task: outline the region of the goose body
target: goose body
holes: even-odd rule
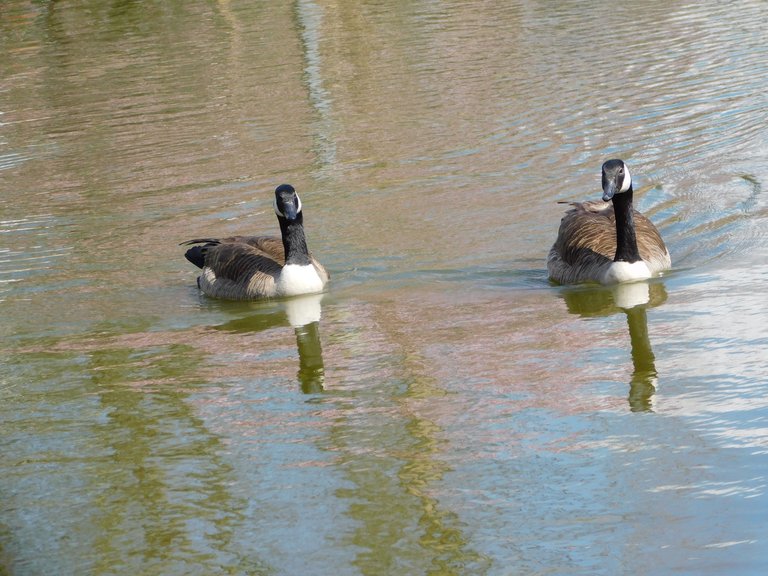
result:
[[[210,297],[232,300],[252,300],[266,298],[294,296],[322,292],[329,279],[329,275],[325,269],[309,252],[304,231],[301,201],[291,185],[281,185],[275,191],[274,207],[281,229],[281,237],[263,236],[236,236],[220,239],[205,238],[186,241],[181,245],[193,246],[184,254],[186,258],[202,270],[198,280],[198,287]]]
[[[547,265],[550,279],[562,284],[596,282],[607,285],[647,279],[671,267],[670,255],[658,231],[651,221],[633,208],[632,199],[633,195],[632,182],[628,167],[622,160],[609,160],[602,165],[603,201],[590,201],[572,204],[561,221],[557,238],[549,253]]]

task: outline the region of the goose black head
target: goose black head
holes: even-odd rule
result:
[[[612,159],[605,162],[602,167],[602,177],[603,201],[608,202],[613,198],[615,194],[624,193],[632,189],[632,182],[629,170],[625,163],[619,159]]]
[[[293,187],[288,184],[282,184],[275,189],[274,211],[280,217],[284,218],[289,221],[293,221],[297,219],[301,212],[302,206],[298,195]]]

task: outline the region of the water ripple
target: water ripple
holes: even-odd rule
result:
[[[39,281],[41,276],[58,267],[61,261],[73,251],[73,245],[61,245],[56,239],[57,233],[51,230],[59,225],[59,220],[54,216],[47,214],[18,219],[0,221],[0,238],[4,238],[7,247],[0,248],[0,294],[11,289],[10,284],[26,281]]]

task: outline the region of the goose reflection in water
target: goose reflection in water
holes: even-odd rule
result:
[[[659,306],[667,300],[666,288],[659,281],[620,284],[610,288],[590,286],[564,290],[561,294],[565,301],[569,312],[585,317],[609,316],[620,311],[626,315],[630,339],[633,371],[629,386],[628,400],[632,412],[651,411],[655,392],[657,387],[658,375],[655,365],[655,358],[649,337],[647,321],[647,308]]]
[[[319,323],[321,316],[321,301],[324,294],[314,294],[281,300],[251,304],[261,309],[259,314],[236,319],[216,327],[220,330],[241,333],[257,332],[285,325],[286,319],[289,325],[294,329],[299,357],[299,369],[297,375],[302,392],[308,394],[324,392],[324,366],[320,336]]]
[[[289,323],[294,328],[299,356],[299,365],[298,378],[303,392],[309,394],[322,392],[324,388],[324,367],[320,337],[319,326],[321,315],[321,305],[322,293],[294,298],[283,302]]]

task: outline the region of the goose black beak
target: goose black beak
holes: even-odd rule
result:
[[[605,203],[611,200],[616,192],[617,188],[616,183],[611,180],[604,183],[603,188],[603,194],[602,198]]]
[[[297,204],[294,200],[290,200],[283,203],[283,215],[287,220],[292,221],[296,219],[298,212],[298,208]]]

